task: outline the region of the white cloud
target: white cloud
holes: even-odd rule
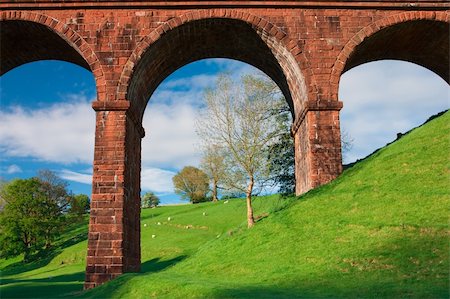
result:
[[[60,177],[66,180],[72,181],[85,184],[91,184],[92,182],[92,174],[88,174],[76,172],[67,169],[63,169],[59,174]]]
[[[17,165],[16,164],[12,164],[7,167],[2,167],[2,170],[1,168],[0,173],[10,174],[14,174],[23,172],[21,168]]]
[[[66,164],[78,162],[85,163],[91,163],[93,158],[94,133],[95,125],[95,113],[91,107],[90,102],[83,97],[78,98],[76,102],[71,95],[71,101],[62,103],[54,104],[50,106],[32,110],[17,106],[13,107],[7,110],[0,111],[0,153],[5,156],[10,157],[33,157],[39,160]]]
[[[158,193],[173,193],[174,189],[172,181],[172,178],[176,173],[166,170],[157,168],[153,168],[149,167],[142,170],[141,177],[141,190],[145,192],[146,191],[152,191]]]
[[[162,103],[160,104],[149,105],[144,117],[144,127],[146,131],[146,136],[142,141],[142,159],[143,165],[148,166],[169,167],[179,169],[186,165],[197,165],[199,161],[199,155],[196,146],[200,141],[195,131],[194,123],[199,111],[191,105],[181,104],[167,105]]]
[[[357,159],[362,158],[395,139],[397,133],[403,133],[422,123],[430,116],[436,113],[449,108],[450,102],[450,89],[447,83],[430,71],[422,67],[409,63],[397,61],[378,61],[359,66],[349,71],[342,76],[340,85],[339,98],[345,104],[341,114],[341,126],[354,140],[354,147],[346,156],[345,162],[351,162]]]
[[[14,165],[10,165],[7,169],[6,171],[8,174],[21,173],[22,171],[22,170],[18,165],[12,164]]]

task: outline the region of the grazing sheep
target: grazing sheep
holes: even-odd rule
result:
[[[156,238],[156,235],[153,234],[152,237],[153,239]]]
[[[207,216],[206,212],[203,212],[203,216]]]
[[[171,217],[168,217],[167,220],[170,221],[171,221]]]
[[[147,227],[147,224],[144,224],[144,227]]]
[[[161,225],[161,222],[157,222],[157,225]]]

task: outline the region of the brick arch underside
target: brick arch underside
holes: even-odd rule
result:
[[[289,75],[295,77],[296,83],[289,82],[278,60],[282,60],[293,69],[297,64],[296,60],[288,54],[286,49],[265,33],[257,30],[247,23],[241,20],[221,18],[210,18],[192,21],[179,26],[164,34],[143,53],[131,76],[125,98],[131,102],[131,108],[137,119],[141,120],[148,100],[157,87],[166,77],[179,68],[189,63],[208,58],[226,58],[238,60],[254,66],[270,76],[281,89],[293,113],[297,108],[294,102],[304,102],[307,96],[305,81],[299,70],[290,71]]]
[[[402,60],[418,64],[434,72],[449,84],[449,27],[449,23],[429,20],[414,20],[394,25],[386,28],[375,33],[359,45],[348,59],[343,71],[344,72],[354,67],[364,63],[384,59],[393,59]]]
[[[29,62],[44,60],[60,60],[70,62],[78,65],[90,71],[91,69],[88,63],[76,49],[60,36],[48,27],[39,23],[21,20],[5,20],[0,23],[0,38],[1,42],[0,51],[1,55],[0,70],[0,76],[14,68]]]
[[[400,60],[414,63],[424,67],[434,72],[450,85],[450,64],[449,60],[450,42],[450,24],[442,20],[435,20],[434,17],[420,19],[418,16],[412,15],[411,17],[416,19],[399,22],[394,17],[387,20],[382,20],[367,27],[362,30],[352,39],[347,44],[337,59],[331,75],[330,82],[335,83],[333,97],[337,99],[338,91],[338,83],[342,74],[351,69],[359,65],[370,62],[386,59]],[[384,23],[388,23],[388,25],[381,26]]]

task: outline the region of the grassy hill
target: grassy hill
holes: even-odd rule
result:
[[[21,264],[20,259],[0,260],[2,274],[1,297],[55,298],[71,296],[93,298],[307,298],[322,297],[393,298],[404,297],[427,298],[449,298],[449,255],[450,159],[449,155],[450,113],[447,112],[346,170],[340,178],[299,198],[282,199],[277,196],[261,197],[255,200],[256,215],[261,215],[257,225],[249,231],[245,225],[245,204],[243,200],[148,209],[142,211],[142,272],[126,274],[89,292],[82,292],[87,224],[70,226],[60,240],[59,246],[52,255],[33,264]]]

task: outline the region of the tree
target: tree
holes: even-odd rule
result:
[[[48,198],[42,183],[39,179],[35,178],[24,180],[18,179],[7,184],[2,190],[2,198],[5,200],[6,204],[0,214],[0,228],[1,232],[0,243],[0,256],[5,257],[14,256],[23,253],[25,261],[28,261],[31,255],[35,252],[40,250],[44,247],[49,245],[48,241],[54,240],[55,233],[61,226],[60,215],[56,214],[59,208],[54,201]],[[53,216],[58,215],[57,219]]]
[[[235,84],[229,75],[221,75],[218,80],[215,88],[205,91],[205,97],[206,107],[197,122],[197,132],[202,140],[207,144],[220,145],[228,152],[225,156],[227,168],[224,184],[233,189],[245,192],[247,207],[247,221],[248,227],[253,227],[254,221],[252,203],[252,195],[255,187],[261,189],[268,183],[274,183],[271,179],[271,164],[267,154],[268,149],[279,137],[281,133],[273,113],[279,103],[274,98],[276,93],[270,80],[266,77],[244,76],[241,84]]]
[[[90,208],[90,199],[87,195],[83,194],[76,194],[78,195],[71,196],[69,199],[69,203],[70,207],[68,211],[71,215],[72,214],[76,215],[80,217],[88,212]]]
[[[191,166],[186,166],[178,173],[173,177],[173,182],[175,189],[175,193],[179,194],[184,199],[189,200],[193,203],[196,203],[204,201],[209,190],[209,179],[207,175],[201,170],[195,167]]]
[[[153,192],[147,192],[142,196],[141,200],[141,204],[142,208],[147,208],[151,207],[151,208],[159,206],[160,200]]]
[[[226,172],[226,168],[225,159],[226,151],[220,146],[213,144],[209,145],[205,145],[204,148],[200,164],[200,168],[207,174],[211,182],[212,201],[218,201],[218,187],[219,183],[223,181]]]
[[[295,192],[295,164],[294,141],[291,135],[290,128],[291,128],[292,120],[291,112],[286,102],[285,98],[281,96],[277,99],[281,103],[276,107],[279,108],[272,111],[276,120],[276,124],[280,131],[279,137],[274,143],[269,146],[268,152],[271,170],[273,175],[273,179],[275,183],[279,188],[279,192],[283,194],[291,194]]]
[[[56,225],[46,227],[45,235],[46,241],[46,248],[50,247],[54,235],[60,232],[63,223],[56,223],[56,221],[62,222],[63,218],[58,217],[63,213],[67,212],[70,207],[70,200],[72,196],[68,193],[70,193],[67,189],[68,183],[59,177],[53,172],[49,170],[39,170],[37,179],[41,182],[41,187],[46,196],[47,200],[52,201],[52,206],[56,206],[58,208],[51,211],[54,214],[48,215],[49,219],[53,219]]]
[[[67,189],[68,183],[59,177],[53,172],[45,169],[38,172],[38,179],[42,182],[42,187],[48,198],[50,200],[56,203],[59,208],[59,212],[64,212],[68,210],[70,206],[70,199],[71,197]]]

